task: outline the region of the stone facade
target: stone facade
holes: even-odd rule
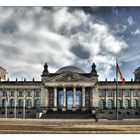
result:
[[[42,79],[41,81],[25,81],[27,80],[21,81],[0,81],[0,117],[21,118],[42,118],[42,116],[53,112],[54,117],[58,112],[60,117],[62,112],[62,114],[66,114],[70,112],[72,113],[91,112],[90,117],[94,118],[98,116],[99,118],[103,118],[114,119],[116,115],[116,81],[98,81],[98,77],[95,64],[92,65],[90,73],[85,73],[82,69],[72,66],[62,68],[55,73],[49,73],[47,62],[44,66],[43,74],[41,75]],[[118,84],[118,113],[120,119],[125,118],[136,118],[140,117],[140,110],[139,112],[140,104],[140,83],[137,75],[134,81],[126,81],[125,85],[122,85],[120,81]]]

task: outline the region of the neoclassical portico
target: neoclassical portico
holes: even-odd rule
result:
[[[54,104],[53,111],[61,110],[63,111],[70,110],[75,111],[79,109],[81,110],[85,110],[85,87],[74,87],[76,86],[71,87],[67,87],[63,86],[64,87],[59,88],[61,87],[52,87],[54,90]]]
[[[91,86],[87,86],[87,88],[85,85],[79,86],[81,84],[75,85],[69,85],[63,84],[65,85],[61,86],[59,84],[55,86],[46,87],[47,89],[48,87],[48,94],[53,94],[53,104],[50,105],[53,106],[53,111],[57,111],[60,110],[65,111],[70,110],[74,111],[79,110],[85,111],[87,109],[86,102],[90,102],[91,105],[93,105],[95,104],[93,99],[94,97],[94,91],[93,89],[95,85],[94,83],[91,83]],[[93,98],[86,98],[86,96],[88,93],[90,97],[93,97]],[[48,103],[48,109],[49,107],[50,103],[49,105]],[[48,86],[48,84],[46,85]],[[49,102],[51,102],[50,100]],[[49,90],[50,89],[52,90]],[[51,92],[52,91],[54,92]]]
[[[62,68],[59,70],[54,74],[50,74],[47,69],[48,69],[47,63],[46,65],[45,63],[44,70],[42,76],[42,80],[44,83],[45,87],[47,90],[49,97],[48,102],[49,102],[47,107],[48,109],[52,109],[54,111],[65,111],[70,110],[72,111],[81,110],[83,111],[88,110],[91,108],[97,108],[98,106],[98,94],[97,81],[98,77],[97,73],[95,69],[95,65],[93,63],[91,73],[86,73],[82,70],[76,67],[70,66]]]

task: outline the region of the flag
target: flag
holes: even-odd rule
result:
[[[119,66],[117,62],[117,73],[119,73],[121,81],[122,81],[122,84],[125,84],[125,79],[122,74]]]

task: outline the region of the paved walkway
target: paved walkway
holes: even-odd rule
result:
[[[140,135],[140,120],[118,120],[120,121],[112,120],[99,120],[98,124],[97,122],[96,124],[95,120],[57,120],[31,119],[0,119],[0,133],[21,133],[19,134],[27,133],[34,134],[32,133],[39,134],[60,134],[64,133],[69,134],[85,134],[104,133],[124,133],[139,133]]]

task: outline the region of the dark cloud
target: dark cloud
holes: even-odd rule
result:
[[[90,56],[90,52],[89,54],[88,50],[82,49],[84,48],[79,45],[76,46],[72,46],[72,48],[70,50],[71,52],[75,54],[75,55],[81,59],[88,59]]]
[[[17,58],[14,56],[18,54],[19,55],[21,55],[22,54],[19,48],[12,46],[8,46],[1,44],[0,45],[0,50],[1,56],[2,56],[8,59],[9,58]]]
[[[6,33],[10,34],[8,33],[12,34],[18,30],[16,25],[14,25],[16,24],[11,22],[11,21],[8,22],[7,20],[7,22],[2,24],[0,28],[0,32],[4,33],[5,35],[5,33],[8,34]]]

